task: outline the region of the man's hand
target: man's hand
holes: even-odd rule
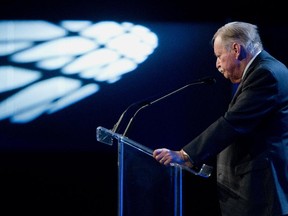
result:
[[[186,153],[182,150],[178,151],[174,151],[164,148],[160,148],[162,149],[155,149],[153,152],[153,156],[157,161],[166,166],[170,165],[172,163],[177,163],[177,164],[186,166],[190,168],[194,167],[193,166],[189,157],[187,153]]]

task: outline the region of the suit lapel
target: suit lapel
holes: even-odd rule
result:
[[[236,101],[237,98],[242,91],[243,86],[243,82],[244,84],[246,79],[247,81],[247,77],[253,72],[255,67],[258,63],[262,57],[264,54],[265,56],[265,51],[262,51],[254,60],[248,69],[246,73],[241,81],[238,86],[236,91],[235,92],[235,93],[229,105],[229,107],[233,105]]]

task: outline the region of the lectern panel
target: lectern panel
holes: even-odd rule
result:
[[[170,216],[178,216],[182,214],[181,197],[182,199],[181,188],[182,181],[181,176],[181,168],[170,166],[167,167],[159,163],[152,157],[152,153],[149,149],[134,142],[121,139],[119,143],[119,202],[120,215],[131,216],[157,216],[161,215]]]

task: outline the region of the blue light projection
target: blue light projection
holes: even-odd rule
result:
[[[122,75],[133,71],[151,55],[158,46],[158,40],[157,35],[144,26],[126,22],[119,23],[112,21],[103,21],[94,23],[90,21],[65,20],[57,23],[41,20],[24,21],[12,20],[0,21],[0,121],[8,119],[12,123],[24,124],[32,121],[43,114],[52,114],[73,104],[99,91],[101,82],[112,84],[121,79]]]

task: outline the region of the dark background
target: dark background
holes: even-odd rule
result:
[[[269,52],[287,65],[287,40],[288,26],[284,5],[274,1],[268,5],[258,3],[218,1],[212,2],[201,1],[197,2],[179,1],[166,2],[160,1],[76,1],[9,1],[3,0],[0,7],[0,19],[5,20],[39,19],[55,21],[68,19],[102,21],[102,20],[129,21],[146,26],[159,36],[159,46],[151,56],[137,68],[137,71],[126,75],[113,85],[101,84],[101,91],[94,95],[52,115],[44,115],[32,122],[24,125],[11,124],[8,120],[0,122],[0,205],[0,215],[13,215],[17,213],[33,215],[117,215],[117,148],[96,141],[96,127],[101,126],[111,129],[124,110],[131,104],[141,99],[171,91],[204,76],[214,76],[217,81],[215,85],[195,86],[141,111],[134,120],[128,132],[128,137],[150,148],[166,147],[178,150],[220,116],[225,110],[231,97],[232,85],[215,70],[215,58],[209,42],[216,29],[228,21],[238,20],[252,22],[259,26],[264,46]],[[219,216],[215,186],[215,173],[208,179],[185,174],[184,187],[184,215],[209,216]]]

